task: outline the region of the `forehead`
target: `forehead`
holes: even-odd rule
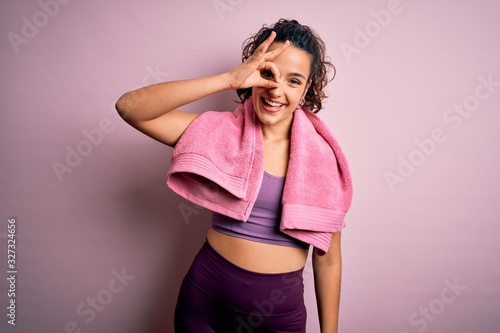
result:
[[[271,61],[276,64],[282,73],[282,74],[295,73],[299,73],[308,78],[309,76],[311,64],[311,56],[307,52],[292,45],[291,45],[281,53],[275,58]],[[275,42],[270,45],[267,51],[272,51],[284,44],[280,42]]]

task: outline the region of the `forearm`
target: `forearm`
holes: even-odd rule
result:
[[[252,56],[240,65],[232,70],[222,74],[199,78],[161,83],[148,86],[126,93],[120,97],[116,104],[116,108],[122,118],[132,124],[145,123],[158,118],[182,106],[198,100],[215,93],[231,89],[248,88],[256,86],[270,88],[278,87],[279,72],[276,66],[271,61],[291,44],[287,41],[280,47],[267,53],[267,49],[277,35],[273,31],[270,36],[259,46]],[[260,72],[264,70],[272,71],[274,79],[263,78]]]
[[[327,253],[323,255],[319,255],[316,249],[314,249],[312,258],[316,297],[321,330],[321,333],[338,333],[338,327],[341,286],[342,266],[341,243],[341,231],[333,234],[330,247]]]
[[[341,278],[341,263],[337,263],[329,267],[317,267],[315,270],[315,287],[317,302],[319,319],[320,321],[321,333],[338,333],[338,324],[340,300]]]
[[[116,108],[119,113],[126,121],[131,123],[152,120],[180,107],[215,93],[230,89],[227,74],[220,74],[212,76],[185,80],[160,83],[148,86],[135,90],[126,93],[120,97],[116,104]]]

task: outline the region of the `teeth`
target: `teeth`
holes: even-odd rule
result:
[[[266,103],[274,107],[281,107],[283,104],[273,102],[266,99],[265,98]]]

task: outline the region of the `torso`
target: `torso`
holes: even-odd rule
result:
[[[250,271],[264,273],[279,273],[295,271],[303,268],[307,259],[308,250],[291,247],[261,243],[223,234],[211,228],[208,231],[207,239],[211,246],[221,255],[229,261],[240,267]]]
[[[240,267],[251,271],[263,273],[279,273],[295,271],[303,268],[307,259],[308,250],[298,248],[262,243],[227,235],[210,228],[208,232],[207,239],[211,246],[222,256],[234,264]],[[278,143],[268,143],[264,142],[264,169],[270,174],[280,177],[285,176],[287,171],[289,151],[289,141],[285,140]]]

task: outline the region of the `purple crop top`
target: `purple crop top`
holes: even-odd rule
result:
[[[276,177],[264,171],[264,175],[261,188],[251,213],[247,222],[243,222],[218,213],[214,212],[212,216],[212,228],[224,234],[263,243],[307,249],[310,245],[306,243],[287,235],[280,231],[279,227],[281,219],[282,203],[281,203],[283,192],[285,177]]]

